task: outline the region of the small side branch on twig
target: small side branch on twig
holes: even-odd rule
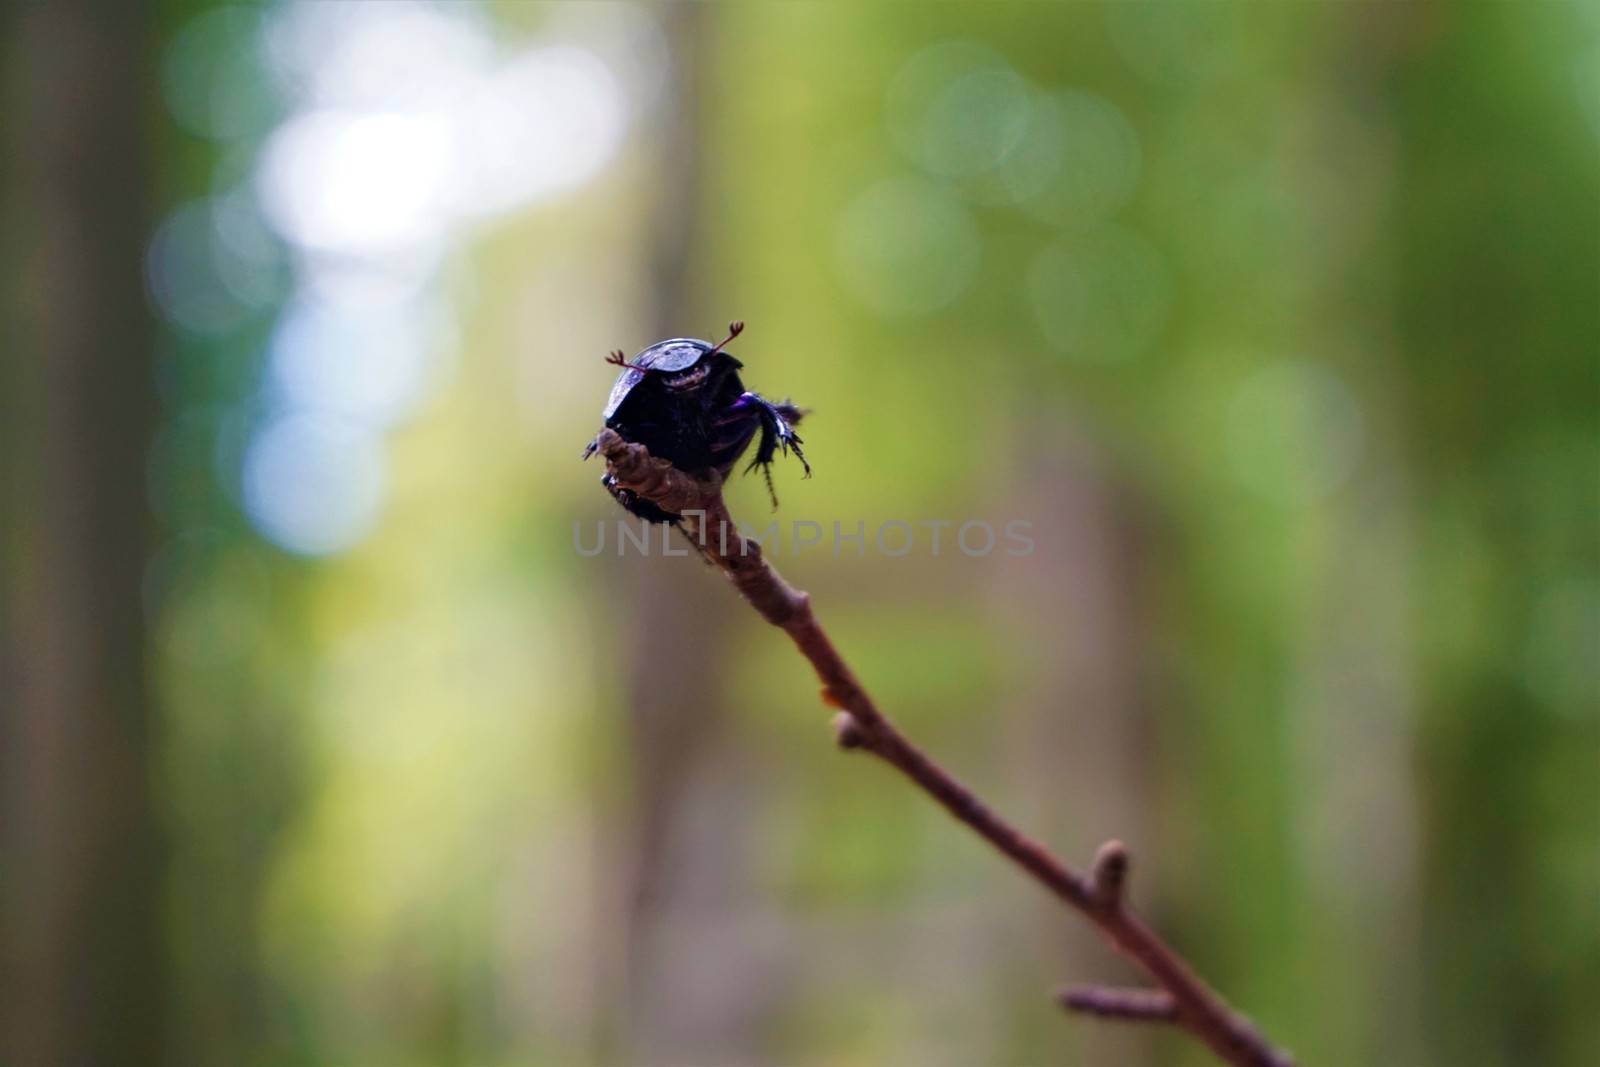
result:
[[[1108,911],[1120,910],[1123,906],[1130,861],[1126,848],[1120,841],[1112,840],[1101,846],[1093,860],[1090,871],[1090,882],[1091,894],[1097,906]]]
[[[1161,990],[1115,988],[1098,986],[1075,986],[1062,989],[1057,995],[1058,1002],[1067,1010],[1108,1019],[1175,1023],[1179,1021],[1177,1005],[1171,995]]]
[[[1109,1018],[1175,1024],[1201,1040],[1223,1061],[1243,1067],[1290,1067],[1292,1059],[1269,1044],[1247,1019],[1232,1010],[1180,956],[1134,914],[1125,901],[1130,857],[1120,841],[1103,844],[1086,876],[1080,876],[993,811],[910,741],[878,710],[814,616],[808,596],[785,582],[764,558],[760,545],[741,537],[727,510],[716,475],[698,476],[677,469],[608,429],[601,432],[596,443],[617,483],[684,517],[686,530],[764,619],[785,631],[812,666],[822,684],[822,701],[840,711],[833,719],[836,741],[842,749],[866,751],[890,765],[1047,889],[1097,927],[1110,943],[1154,981],[1156,990],[1126,990],[1094,987],[1063,990],[1057,999],[1068,1010]]]

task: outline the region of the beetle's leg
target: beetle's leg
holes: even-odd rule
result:
[[[775,491],[771,474],[771,467],[774,436],[774,431],[764,422],[761,431],[761,439],[756,458],[746,470],[760,466],[774,511],[778,509],[779,503]],[[765,459],[761,458],[765,454]]]
[[[755,455],[747,469],[761,468],[775,509],[778,504],[771,478],[770,467],[780,448],[786,456],[791,450],[802,463],[806,477],[810,476],[810,468],[801,448],[801,440],[785,417],[785,413],[804,414],[790,403],[774,404],[755,393],[745,392],[736,403],[736,407],[756,407],[761,422],[760,437]]]
[[[598,438],[594,438],[590,442],[582,453],[581,460],[585,461],[598,451]]]
[[[754,393],[745,393],[741,400],[747,397],[761,410],[764,430],[762,444],[765,455],[764,462],[770,462],[773,457],[773,451],[769,442],[768,430],[776,441],[776,445],[787,455],[791,450],[800,461],[804,470],[804,477],[810,478],[811,470],[801,448],[802,440],[793,430],[793,424],[807,413],[787,400],[776,404]]]
[[[760,405],[763,415],[763,422],[771,428],[777,439],[777,443],[786,455],[792,450],[801,463],[804,470],[804,477],[810,477],[811,471],[801,448],[802,440],[794,431],[790,418],[791,414],[796,420],[806,413],[788,401],[778,404],[774,404],[752,393],[756,403]]]
[[[619,485],[612,474],[608,471],[600,479],[602,485],[621,507],[629,513],[648,522],[655,523],[674,523],[682,517],[666,511],[648,499],[642,498],[632,490]]]
[[[809,409],[802,409],[787,399],[771,405],[781,418],[792,427],[797,425],[809,413]]]

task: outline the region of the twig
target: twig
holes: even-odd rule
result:
[[[1102,1018],[1133,1021],[1177,1023],[1179,1019],[1176,1002],[1170,994],[1162,990],[1126,989],[1092,986],[1067,987],[1058,993],[1057,999],[1065,1009]]]
[[[1122,841],[1112,840],[1102,845],[1093,860],[1090,871],[1090,882],[1091,894],[1100,907],[1107,910],[1118,910],[1123,907],[1126,884],[1131,860]]]
[[[790,586],[765,559],[759,545],[740,536],[723,500],[720,480],[713,472],[687,473],[651,456],[643,446],[627,442],[607,429],[596,441],[616,482],[684,517],[687,531],[764,619],[785,631],[817,672],[824,702],[840,710],[833,722],[840,748],[866,750],[890,764],[1055,895],[1095,925],[1114,947],[1144,971],[1159,988],[1148,992],[1097,988],[1069,990],[1059,999],[1069,1009],[1116,1018],[1171,1022],[1188,1030],[1226,1062],[1244,1067],[1291,1067],[1292,1058],[1272,1047],[1245,1017],[1233,1011],[1193,971],[1185,961],[1125,906],[1128,854],[1121,842],[1110,841],[1099,850],[1088,878],[1079,875],[1005,821],[907,739],[881,713],[832,644],[812,612],[808,595]]]

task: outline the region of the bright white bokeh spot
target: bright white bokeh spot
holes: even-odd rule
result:
[[[981,248],[980,230],[970,211],[947,188],[918,178],[885,179],[859,195],[840,215],[835,245],[839,274],[847,290],[869,308],[884,315],[905,316],[927,314],[951,303],[970,285],[977,271]]]
[[[1363,449],[1365,431],[1361,407],[1355,395],[1328,366],[1286,359],[1256,368],[1239,384],[1228,407],[1224,430],[1227,450],[1236,479],[1248,489],[1292,506],[1324,499],[1347,482]]]
[[[286,76],[303,78],[309,107],[283,124],[265,146],[258,172],[258,189],[267,216],[286,240],[307,249],[347,256],[383,257],[408,246],[439,241],[463,219],[505,212],[570,188],[592,178],[619,150],[630,117],[626,90],[607,64],[589,49],[570,45],[534,47],[499,63],[481,26],[454,13],[418,4],[372,5],[293,5],[275,26],[273,52]]]
[[[442,241],[409,246],[384,259],[356,259],[310,254],[297,257],[296,268],[299,281],[298,298],[333,305],[368,306],[395,306],[408,301],[431,300],[432,288],[446,248]]]
[[[660,19],[648,8],[636,3],[614,2],[551,5],[540,25],[542,34],[549,40],[565,42],[593,53],[618,80],[633,111],[646,111],[666,102],[671,61],[671,52]]]
[[[238,463],[244,507],[261,533],[291,551],[314,554],[337,551],[359,540],[375,520],[383,489],[382,430],[415,411],[439,379],[440,358],[453,354],[453,327],[435,294],[440,271],[476,222],[556,195],[593,178],[619,152],[631,118],[630,93],[657,93],[667,65],[658,21],[633,9],[556,9],[552,21],[582,24],[581,44],[537,45],[504,55],[476,6],[395,0],[383,3],[301,2],[285,3],[266,16],[261,52],[294,111],[270,134],[253,164],[253,206],[230,201],[218,218],[215,238],[256,274],[223,275],[222,292],[250,302],[250,284],[272,267],[292,270],[295,291],[268,344],[262,404],[267,419],[253,431]],[[637,58],[642,67],[621,78],[603,56]]]
[[[433,237],[445,224],[445,195],[451,180],[450,164],[455,148],[449,124],[440,116],[320,110],[297,116],[275,132],[263,151],[258,187],[266,215],[285,239],[308,248],[348,254],[372,254]]]
[[[266,50],[271,68],[288,93],[311,108],[429,109],[444,105],[494,63],[494,42],[479,13],[470,5],[454,4],[446,6],[403,0],[375,3],[350,0],[289,3],[275,12],[266,30]]]
[[[304,299],[293,304],[280,319],[269,344],[268,375],[271,402],[288,409],[336,414],[374,426],[386,426],[409,414],[425,395],[442,331],[437,316],[415,300],[392,304],[377,302],[327,303]]]
[[[1066,356],[1086,362],[1117,362],[1135,358],[1150,348],[1165,327],[1172,304],[1172,281],[1162,254],[1142,238],[1118,226],[1107,225],[1046,247],[1034,261],[1028,275],[1029,292],[1038,324],[1049,346]]]
[[[886,102],[890,136],[906,157],[932,174],[949,178],[969,178],[997,167],[1024,140],[1030,123],[1031,93],[1026,81],[995,51],[977,43],[957,41],[927,47],[907,61],[890,84]]]
[[[379,434],[348,421],[317,414],[294,414],[268,422],[259,428],[245,451],[242,476],[243,503],[248,517],[262,535],[286,550],[305,555],[324,555],[344,549],[361,539],[375,523],[383,496],[385,467]]]
[[[466,163],[459,175],[454,207],[461,214],[498,213],[578,184],[592,177],[618,150],[626,127],[627,109],[623,87],[599,58],[587,50],[566,45],[531,50],[488,77],[467,100],[458,117],[458,149]]]

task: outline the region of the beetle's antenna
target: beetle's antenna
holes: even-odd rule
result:
[[[605,363],[648,373],[652,372],[661,373],[660,369],[655,367],[639,366],[629,362],[622,350],[614,350],[607,356]],[[735,320],[729,324],[729,335],[702,355],[711,355],[716,353],[742,333],[745,325],[742,320]]]
[[[620,350],[613,350],[604,361],[608,364],[634,370],[644,373],[659,372],[658,368],[637,365],[628,361],[624,353]]]
[[[735,320],[729,324],[729,335],[710,349],[705,355],[715,354],[743,332],[745,324],[742,320]]]

